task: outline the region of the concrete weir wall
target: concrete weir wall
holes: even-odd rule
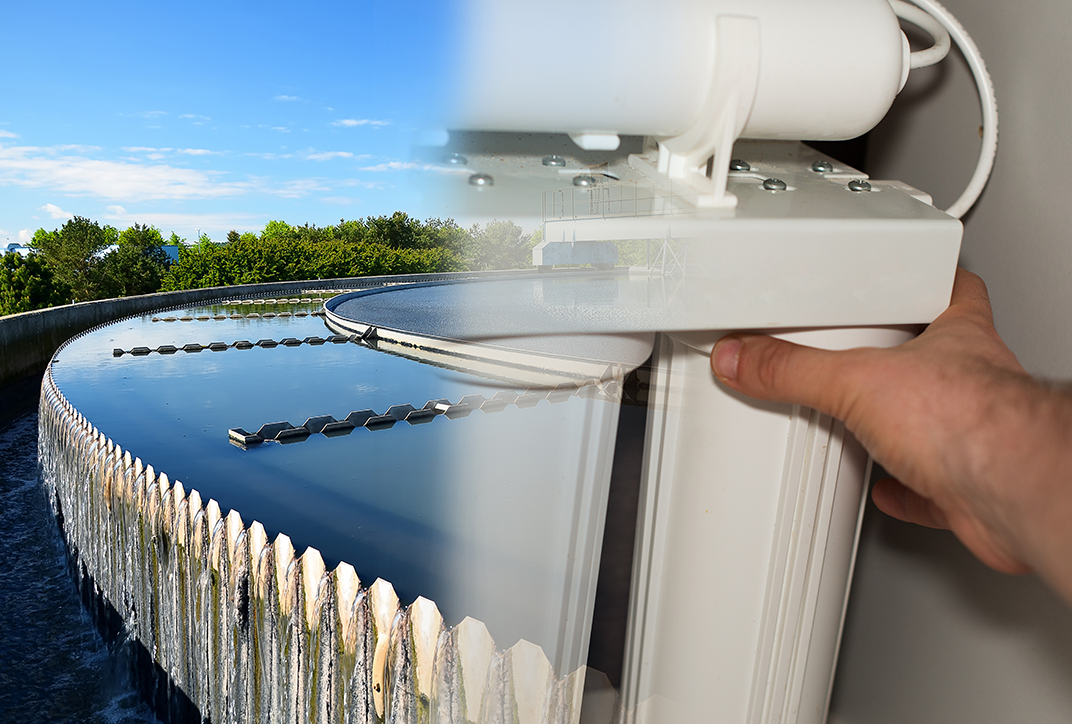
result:
[[[469,618],[448,629],[434,602],[421,598],[402,608],[391,584],[380,579],[366,586],[346,562],[329,571],[315,548],[298,555],[286,534],[269,541],[260,522],[246,523],[234,509],[224,516],[219,505],[157,471],[104,436],[62,396],[47,368],[41,386],[39,456],[42,480],[48,490],[84,599],[120,623],[152,660],[156,680],[147,687],[164,721],[247,722],[342,722],[418,724],[573,724],[579,721],[586,667],[558,677],[541,648],[524,640],[500,651],[483,623]],[[366,278],[201,290],[72,306],[0,319],[3,382],[27,378],[53,355],[59,338],[129,314],[232,296],[267,295],[305,288],[354,288],[389,281]],[[391,283],[471,275],[422,275],[418,278],[389,277]]]

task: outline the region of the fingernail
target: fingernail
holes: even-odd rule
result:
[[[717,376],[728,381],[735,381],[737,376],[739,353],[742,343],[740,339],[731,337],[722,339],[716,344],[712,356],[712,367]]]

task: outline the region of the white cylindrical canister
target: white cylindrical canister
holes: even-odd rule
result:
[[[751,18],[759,28],[759,48],[746,42],[732,52],[752,54],[759,67],[753,101],[741,137],[779,139],[841,139],[859,136],[883,118],[900,88],[908,57],[898,22],[886,0],[670,0],[659,3],[630,0],[503,2],[496,0],[464,0],[462,7],[462,36],[452,80],[455,85],[446,126],[460,129],[539,132],[608,133],[670,137],[683,133],[698,123],[716,76],[718,17]]]

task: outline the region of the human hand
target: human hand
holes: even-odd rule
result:
[[[1025,501],[1023,494],[1043,491],[1021,490],[1025,451],[1032,449],[1019,436],[1037,434],[1025,424],[1037,406],[1040,388],[1026,373],[995,331],[986,287],[978,276],[958,269],[949,308],[918,337],[894,349],[858,349],[834,352],[805,347],[759,334],[732,334],[719,341],[712,352],[712,367],[719,380],[730,388],[756,398],[802,404],[841,419],[877,461],[898,479],[877,482],[872,496],[879,509],[899,519],[932,527],[949,528],[982,561],[1001,572],[1026,572],[1039,563],[1036,542],[1022,528],[1031,524],[1031,499]]]

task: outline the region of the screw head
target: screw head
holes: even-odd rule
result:
[[[732,171],[750,171],[751,167],[749,163],[741,159],[732,159],[729,164],[729,169]]]
[[[578,175],[573,178],[573,185],[580,187],[592,187],[596,185],[597,181],[596,177],[589,175]]]
[[[487,174],[478,173],[470,176],[469,179],[469,184],[475,186],[481,187],[492,186],[494,183],[493,177]]]
[[[811,168],[814,172],[821,173],[829,173],[833,171],[833,165],[829,161],[823,160],[818,160],[812,163]]]
[[[446,162],[453,165],[467,165],[468,162],[466,157],[460,154],[456,153],[449,154],[446,159]]]
[[[782,191],[786,190],[787,186],[785,182],[779,179],[773,178],[769,178],[764,180],[762,185],[765,190],[772,191]]]
[[[543,166],[556,167],[566,167],[566,160],[562,157],[555,155],[546,155],[541,159]]]
[[[851,192],[868,192],[872,190],[871,184],[866,181],[857,179],[853,179],[848,182],[847,187]]]

